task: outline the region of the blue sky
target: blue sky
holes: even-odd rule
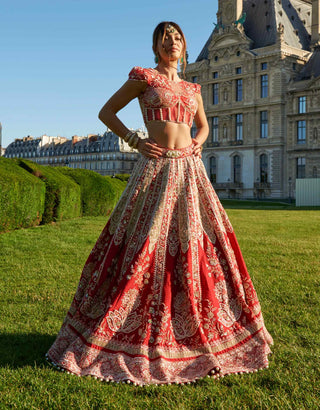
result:
[[[90,133],[103,133],[106,128],[97,118],[98,112],[107,99],[126,81],[130,69],[136,65],[151,67],[155,66],[151,47],[153,29],[161,20],[172,20],[180,24],[187,38],[189,57],[189,62],[194,62],[214,27],[218,1],[200,0],[160,1],[90,0],[1,0],[0,45],[1,60],[0,79],[0,119],[3,129],[3,146],[5,147],[16,138],[21,138],[28,135],[38,137],[44,134],[58,136],[86,135]],[[142,126],[143,122],[137,101],[133,101],[118,114],[128,127],[138,128]]]

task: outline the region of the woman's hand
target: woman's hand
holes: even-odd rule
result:
[[[163,151],[160,146],[158,146],[156,142],[149,138],[145,139],[140,139],[137,146],[138,151],[143,155],[149,158],[157,158],[163,154]]]
[[[202,155],[202,145],[194,138],[192,139],[193,147],[193,152],[195,156],[199,156],[201,159]]]

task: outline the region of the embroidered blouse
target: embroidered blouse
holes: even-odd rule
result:
[[[129,74],[129,79],[143,81],[147,82],[147,86],[144,92],[138,97],[144,120],[146,124],[154,121],[182,123],[186,124],[191,128],[198,106],[196,94],[201,92],[201,86],[195,83],[191,83],[183,80],[179,81],[175,81],[169,80],[166,76],[151,68],[134,67]]]

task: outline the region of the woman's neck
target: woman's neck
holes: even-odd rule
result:
[[[168,77],[169,81],[170,80],[176,81],[179,80],[179,77],[177,73],[177,61],[173,61],[171,62],[159,62],[158,66],[156,68],[159,72],[159,73],[163,74]]]

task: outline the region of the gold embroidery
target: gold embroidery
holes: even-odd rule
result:
[[[237,256],[230,242],[234,239],[231,225],[208,179],[200,159],[192,156],[189,148],[175,151],[172,157],[163,156],[157,159],[148,159],[142,156],[137,163],[126,189],[93,250],[85,267],[74,299],[54,348],[50,352],[57,350],[54,357],[62,357],[61,361],[79,372],[86,371],[97,363],[101,364],[103,358],[104,374],[116,373],[134,379],[134,371],[142,373],[137,379],[145,381],[171,377],[177,381],[177,373],[197,374],[202,364],[211,369],[222,361],[227,369],[231,356],[236,354],[242,349],[246,361],[249,347],[255,351],[259,345],[263,351],[258,362],[265,360],[268,345],[273,340],[265,329],[258,299],[249,276],[242,265],[238,266]],[[94,368],[99,375],[100,369]],[[169,362],[165,359],[176,359]]]

